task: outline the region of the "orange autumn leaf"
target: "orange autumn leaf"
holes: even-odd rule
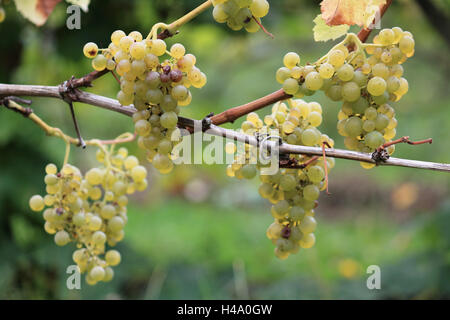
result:
[[[372,21],[376,14],[376,12],[382,5],[386,3],[386,0],[323,0],[321,3],[321,7],[322,17],[329,26],[343,25],[344,24],[349,25],[368,26]]]
[[[63,0],[14,0],[18,11],[26,18],[38,26],[42,26],[47,20],[54,8],[58,3]]]
[[[38,26],[44,25],[45,23],[57,4],[63,0],[14,0],[16,5],[17,10],[26,18]],[[69,3],[77,5],[81,7],[86,13],[90,0],[65,0]]]

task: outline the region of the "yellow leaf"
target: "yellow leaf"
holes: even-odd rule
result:
[[[19,12],[26,18],[38,26],[42,26],[46,21],[49,15],[50,15],[57,3],[58,3],[62,0],[15,0],[16,7]]]
[[[322,0],[321,5],[322,17],[325,21],[327,25],[331,26],[342,25],[342,24],[363,26],[366,27],[370,25],[380,7],[386,3],[386,0]]]
[[[88,7],[90,3],[90,0],[65,0],[68,2],[77,5],[81,7],[83,11],[87,12],[88,11]]]
[[[350,26],[346,25],[332,26],[327,25],[321,15],[319,14],[314,20],[315,25],[313,29],[315,41],[324,41],[333,40],[339,38],[347,33]]]

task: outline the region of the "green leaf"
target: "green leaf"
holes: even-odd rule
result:
[[[325,21],[320,14],[314,19],[315,25],[313,29],[315,41],[324,41],[333,40],[338,38],[346,34],[351,26],[348,25],[328,26]]]

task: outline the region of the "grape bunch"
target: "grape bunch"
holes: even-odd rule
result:
[[[261,184],[258,193],[272,203],[271,211],[274,221],[267,230],[267,236],[275,245],[275,255],[281,259],[285,259],[292,253],[298,252],[300,248],[311,248],[315,242],[314,232],[316,228],[315,210],[320,192],[326,188],[325,179],[325,164],[329,170],[335,166],[334,158],[326,158],[326,164],[323,158],[314,159],[304,155],[289,155],[288,162],[296,164],[294,168],[280,168],[275,175],[260,175]],[[271,114],[265,116],[262,121],[256,113],[248,114],[241,127],[242,132],[248,134],[256,134],[260,136],[279,136],[283,142],[296,145],[321,146],[325,141],[329,146],[334,146],[334,141],[326,135],[321,133],[317,128],[322,123],[322,109],[319,103],[315,102],[308,103],[301,99],[288,99],[289,108],[284,102],[278,102],[273,106]],[[246,145],[244,151],[236,154],[234,162],[227,167],[227,175],[231,177],[250,179],[254,178],[263,166],[258,163],[258,151],[256,147]],[[230,142],[226,147],[226,153],[236,153],[236,147]]]
[[[313,65],[300,66],[300,58],[298,54],[290,52],[284,56],[284,67],[278,69],[276,76],[278,82],[282,84],[285,92],[299,98],[312,95],[318,90],[323,90],[332,101],[344,101],[339,114],[337,127],[340,134],[345,137],[345,144],[348,149],[369,153],[388,141],[392,140],[396,134],[397,121],[395,117],[395,111],[389,103],[398,101],[408,90],[408,82],[403,76],[403,63],[414,54],[414,40],[411,34],[396,27],[392,29],[383,29],[374,38],[374,44],[360,44],[362,47],[349,53],[348,47],[342,44],[334,48],[323,58]],[[392,145],[387,151],[392,154],[396,148]],[[361,164],[365,167],[372,167],[372,164]]]
[[[3,7],[0,6],[0,23],[1,23],[5,20],[6,16],[6,13]]]
[[[214,19],[219,23],[226,23],[230,29],[237,31],[243,28],[248,32],[254,33],[260,29],[260,19],[268,14],[270,6],[267,0],[212,0],[213,6],[214,4],[213,15]]]
[[[55,164],[48,164],[45,169],[45,180],[47,194],[43,197],[39,195],[35,195],[30,198],[29,205],[32,210],[38,212],[43,210],[44,226],[45,231],[54,236],[55,243],[60,247],[72,242],[76,243],[78,249],[73,252],[73,260],[78,266],[81,273],[87,273],[86,280],[88,284],[93,285],[100,281],[107,282],[112,280],[114,273],[112,267],[118,265],[121,260],[121,255],[117,250],[111,249],[107,250],[107,246],[113,247],[124,238],[124,227],[127,222],[127,213],[128,195],[145,190],[147,186],[147,172],[135,156],[129,155],[126,148],[120,148],[116,153],[106,153],[101,148],[97,153],[97,160],[103,165],[90,169],[84,176],[77,167],[66,163],[59,172]]]
[[[148,151],[148,159],[162,174],[172,171],[173,165],[170,155],[180,136],[177,124],[181,106],[188,106],[193,99],[189,87],[201,88],[207,83],[207,77],[196,65],[196,57],[191,54],[186,54],[186,49],[182,44],[176,43],[167,51],[166,43],[160,39],[144,39],[139,32],[133,31],[128,36],[121,30],[112,33],[110,45],[99,54],[98,46],[93,43],[85,44],[84,53],[87,57],[92,58],[92,65],[95,70],[100,71],[105,69],[114,70],[121,76],[120,81],[121,89],[117,95],[118,101],[125,106],[133,104],[138,111],[133,117],[136,132],[139,136],[138,143],[141,148]],[[169,58],[163,58],[167,54]]]

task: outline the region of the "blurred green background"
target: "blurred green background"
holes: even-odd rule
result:
[[[115,268],[116,278],[110,283],[90,287],[83,281],[81,290],[66,289],[66,267],[71,264],[72,247],[57,248],[52,237],[44,233],[42,217],[27,208],[30,195],[44,192],[44,167],[48,162],[63,163],[64,142],[47,136],[28,120],[0,107],[0,299],[292,299],[404,299],[450,298],[450,176],[444,173],[395,167],[382,167],[367,171],[354,162],[339,160],[330,176],[330,196],[322,194],[316,216],[318,223],[316,246],[280,262],[273,254],[273,244],[264,236],[271,219],[268,203],[257,194],[257,181],[238,182],[225,176],[224,165],[179,166],[169,176],[162,176],[151,169],[149,190],[132,198],[125,238],[119,245],[123,263]],[[319,12],[318,1],[296,0],[271,1],[271,11],[263,23],[276,36],[273,41],[263,33],[233,32],[213,21],[209,10],[187,25],[167,43],[182,42],[197,58],[197,64],[209,76],[206,88],[193,91],[193,103],[181,114],[197,119],[252,100],[279,89],[274,76],[286,51],[297,51],[305,62],[314,61],[328,51],[334,43],[313,43],[312,21]],[[90,71],[90,63],[82,54],[82,46],[90,40],[106,47],[111,32],[117,29],[146,33],[156,21],[171,22],[203,1],[92,0],[89,13],[82,14],[82,30],[70,31],[65,27],[67,3],[59,3],[44,28],[35,28],[19,14],[12,3],[6,6],[7,19],[0,27],[0,83],[56,85],[73,75],[80,76]],[[449,46],[434,28],[415,1],[394,1],[382,22],[382,27],[399,26],[414,33],[416,41],[416,55],[404,66],[411,90],[395,107],[399,123],[397,136],[409,135],[413,139],[434,138],[434,144],[417,146],[399,145],[395,156],[450,163],[449,143],[450,139]],[[120,115],[77,103],[76,110],[84,137],[109,139],[133,128],[131,120]],[[74,135],[68,108],[61,101],[34,98],[33,108],[44,120]],[[307,99],[322,103],[326,115],[320,130],[335,138],[337,147],[343,148],[343,139],[335,131],[339,104],[327,100],[321,93]],[[95,164],[95,149],[82,150],[73,148],[70,162],[85,170]],[[97,80],[91,92],[114,97],[119,87],[110,75]],[[382,276],[382,289],[371,291],[366,286],[368,265],[380,265]],[[433,2],[447,18],[450,10],[447,0]],[[144,161],[145,157],[132,142],[127,147]],[[240,122],[226,127],[238,127]]]

